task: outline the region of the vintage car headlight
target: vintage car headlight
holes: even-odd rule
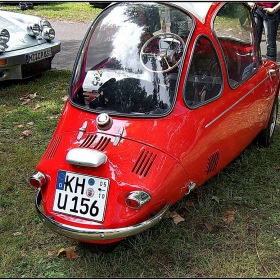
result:
[[[43,20],[40,20],[39,26],[40,24],[40,28],[42,31],[44,27],[47,27],[51,28],[52,27],[49,21],[45,19],[41,19]]]
[[[31,36],[35,36],[35,37],[39,35],[40,33],[40,27],[38,23],[30,23],[27,27],[27,33]]]
[[[6,29],[0,29],[0,44],[4,44],[8,42],[10,38],[10,35],[8,30]]]
[[[50,41],[54,39],[55,37],[55,31],[52,27],[49,21],[44,19],[43,18],[40,22],[40,28],[42,36],[45,40]]]
[[[42,36],[45,40],[50,41],[54,39],[55,37],[55,30],[52,28],[47,28],[45,27],[42,31]]]

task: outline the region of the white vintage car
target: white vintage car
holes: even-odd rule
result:
[[[55,38],[55,31],[48,20],[35,16],[27,15],[19,13],[4,11],[0,10],[0,81],[24,79],[31,77],[51,69],[51,64],[53,57],[61,50],[61,42]]]

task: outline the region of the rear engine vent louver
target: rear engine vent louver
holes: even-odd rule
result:
[[[214,153],[208,158],[207,173],[208,174],[215,170],[217,168],[219,160],[219,157],[220,155],[218,151]]]
[[[83,142],[80,146],[80,147],[87,148],[89,147],[100,151],[104,151],[108,145],[110,143],[111,139],[103,136],[102,135],[95,144],[94,142],[97,138],[97,136],[92,134],[89,135],[87,135],[87,136]]]
[[[157,156],[157,154],[150,152],[146,150],[143,150],[137,160],[132,170],[132,172],[138,174],[139,176],[143,176],[146,177],[152,166]]]
[[[91,135],[87,135],[85,139],[81,145],[79,146],[81,147],[85,147],[83,148],[88,147],[91,145],[92,145],[92,144],[97,137],[98,136],[94,135],[90,134]]]
[[[46,154],[45,159],[50,159],[54,158],[55,154],[62,139],[62,137],[59,137],[55,138],[48,150]]]

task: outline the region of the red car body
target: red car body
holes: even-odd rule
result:
[[[279,70],[275,62],[261,59],[260,48],[256,43],[256,31],[249,7],[243,3],[178,2],[150,3],[123,3],[119,2],[104,9],[91,25],[80,48],[73,71],[69,92],[69,96],[52,140],[30,179],[30,184],[39,188],[36,203],[38,214],[44,223],[57,233],[82,242],[101,244],[114,243],[151,227],[158,223],[172,205],[220,171],[234,159],[256,138],[265,147],[271,142],[277,119],[279,86]]]

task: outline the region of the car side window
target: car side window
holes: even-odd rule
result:
[[[217,14],[214,21],[214,30],[223,51],[227,69],[229,81],[229,85],[233,88],[235,88],[254,73],[257,67],[258,55],[256,41],[254,36],[252,19],[250,15],[250,12],[244,4],[231,2],[224,5]]]
[[[216,98],[220,94],[222,86],[222,78],[220,65],[215,49],[213,45],[208,38],[204,36],[200,36],[197,40],[192,58],[187,76],[187,81],[185,85],[184,92],[184,98],[187,106],[191,108],[195,108],[207,103]]]

